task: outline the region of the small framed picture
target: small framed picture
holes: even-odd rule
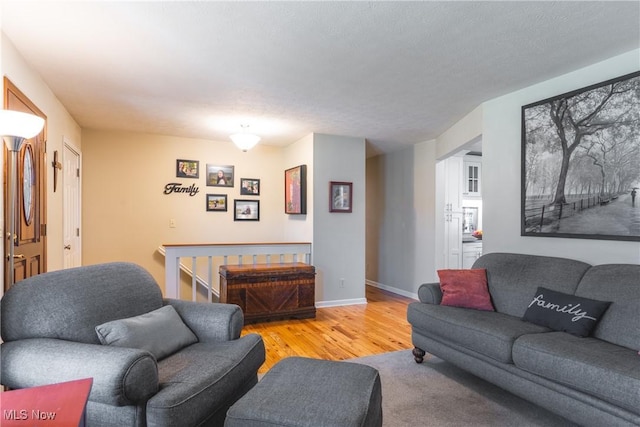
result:
[[[329,199],[329,208],[330,212],[343,213],[352,213],[352,182],[330,182]]]
[[[240,194],[243,195],[256,195],[254,196],[260,195],[260,180],[251,178],[240,178]]]
[[[206,211],[222,211],[227,212],[227,194],[206,194]]]
[[[306,214],[306,165],[301,165],[285,170],[285,214]]]
[[[206,186],[234,187],[234,166],[224,165],[206,164]]]
[[[194,160],[176,159],[176,177],[183,178],[199,178],[199,161]]]
[[[234,199],[234,221],[259,221],[260,215],[260,207],[259,200],[248,200]]]

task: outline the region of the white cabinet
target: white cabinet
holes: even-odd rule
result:
[[[445,160],[445,195],[444,199],[445,203],[444,214],[444,258],[445,268],[452,269],[457,269],[462,268],[462,223],[463,219],[462,210],[462,193],[463,161],[462,157],[457,157],[453,156]]]
[[[465,243],[462,245],[463,249],[462,260],[462,268],[466,269],[471,268],[473,264],[482,254],[482,242],[473,242],[471,243]]]
[[[482,164],[481,161],[472,160],[464,159],[464,170],[463,193],[462,193],[464,197],[481,197],[481,168]]]
[[[462,157],[451,157],[445,160],[445,180],[446,184],[445,191],[445,212],[462,212],[463,172],[463,161]]]
[[[465,268],[462,266],[463,260],[462,227],[462,213],[458,212],[452,212],[450,213],[445,213],[445,268],[452,269],[456,269]]]

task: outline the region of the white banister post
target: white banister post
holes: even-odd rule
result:
[[[171,245],[163,246],[160,252],[165,254],[165,284],[164,297],[169,298],[181,299],[180,273],[182,268],[191,275],[192,289],[192,300],[197,294],[197,286],[205,282],[197,277],[197,257],[208,257],[208,287],[209,291],[208,300],[212,300],[212,293],[217,293],[213,289],[213,284],[218,282],[218,276],[212,267],[217,264],[213,262],[213,257],[222,257],[224,266],[229,264],[229,257],[238,257],[237,264],[242,265],[245,258],[252,257],[251,261],[256,264],[259,256],[266,256],[267,265],[278,260],[281,264],[290,259],[294,262],[304,259],[308,265],[312,263],[312,251],[310,243],[285,243],[279,244],[269,243],[265,244],[255,243],[247,244],[217,244]],[[192,258],[191,269],[181,264],[181,259]]]
[[[209,255],[208,260],[208,300],[211,304],[212,301],[213,279],[213,257]]]
[[[192,258],[192,288],[192,301],[196,301],[196,296],[197,288],[196,290],[197,280],[196,282],[197,276],[197,269],[196,262],[197,259],[194,255]]]
[[[180,259],[175,248],[169,247],[165,247],[165,294],[166,298],[179,299],[179,285],[180,263]]]

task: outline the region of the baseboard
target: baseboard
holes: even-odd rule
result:
[[[419,300],[417,293],[412,293],[405,290],[400,289],[382,284],[371,280],[366,280],[366,284],[380,289],[406,297],[414,299]]]
[[[343,306],[363,304],[367,304],[366,298],[359,298],[355,299],[336,300],[330,301],[317,301],[315,304],[316,308],[321,308],[332,307]]]
[[[366,298],[360,298],[356,299],[352,299],[329,301],[320,301],[315,303],[316,308],[343,306],[361,304],[367,304]],[[380,289],[412,299],[417,300],[419,299],[417,293],[412,293],[404,290],[389,286],[370,280],[365,281],[366,284]]]

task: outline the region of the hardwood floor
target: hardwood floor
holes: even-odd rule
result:
[[[282,358],[293,356],[300,356],[332,360],[341,360],[412,348],[409,325],[406,319],[407,305],[414,300],[370,286],[366,286],[366,296],[368,304],[346,306],[342,307],[318,308],[315,319],[290,320],[265,322],[247,325],[243,329],[243,335],[252,332],[260,334],[264,341],[266,349],[266,360],[259,372],[265,373]]]

